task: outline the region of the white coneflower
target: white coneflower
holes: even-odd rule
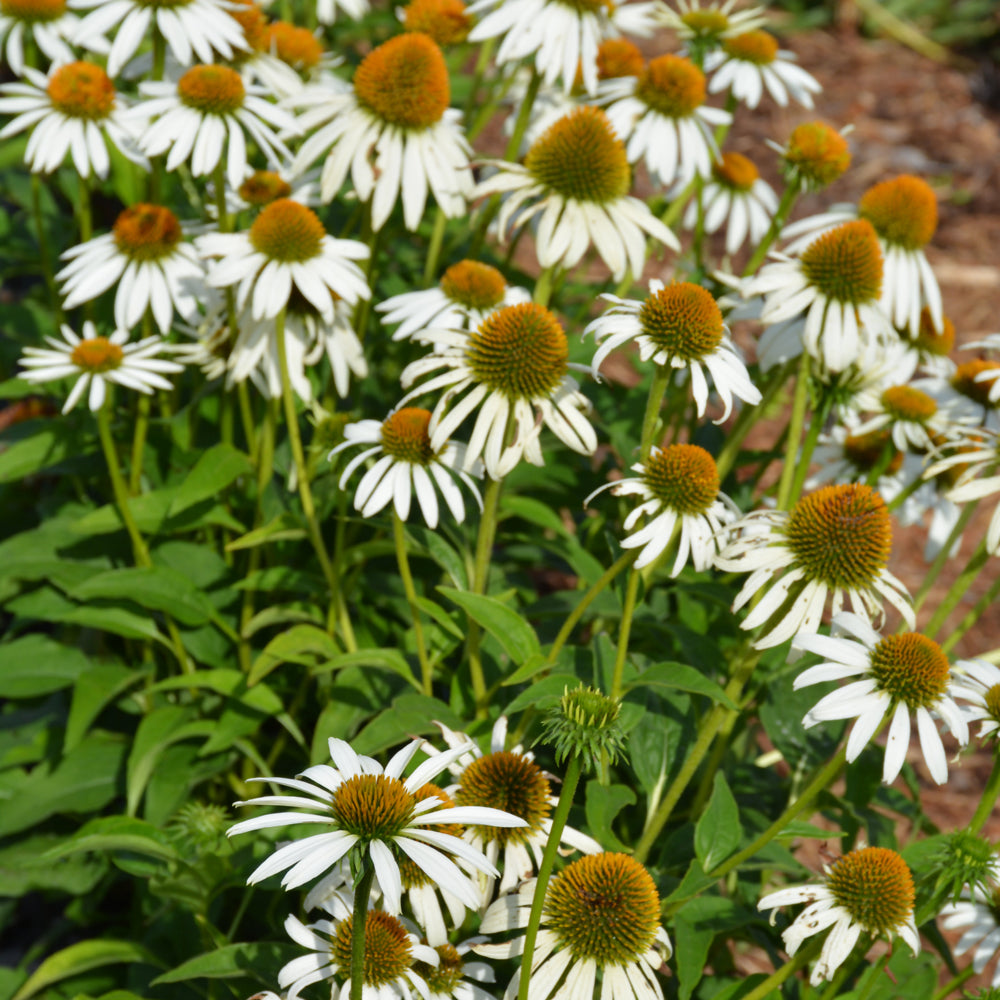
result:
[[[829,929],[820,956],[810,973],[810,984],[815,987],[825,980],[830,980],[852,951],[863,933],[874,938],[900,936],[915,955],[921,950],[914,917],[915,888],[910,870],[901,856],[893,850],[876,847],[864,847],[843,856],[825,869],[825,883],[784,888],[766,895],[758,902],[758,909],[771,909],[797,903],[810,904],[782,934],[788,954],[793,956],[805,939]]]
[[[764,7],[756,6],[736,8],[741,0],[711,0],[707,3],[697,0],[676,0],[676,11],[664,3],[658,5],[656,13],[658,22],[676,33],[680,39],[690,47],[709,51],[726,39],[758,29],[768,22]]]
[[[729,418],[734,396],[751,404],[759,402],[762,396],[750,379],[745,365],[733,347],[718,304],[708,290],[689,282],[675,282],[665,286],[658,278],[649,281],[649,295],[644,301],[626,300],[608,293],[601,297],[614,304],[609,310],[586,328],[601,343],[592,360],[592,369],[596,377],[601,363],[612,350],[632,341],[638,346],[641,360],[688,375],[698,417],[704,416],[709,394],[709,386],[703,368],[708,370],[715,389],[723,401],[724,411],[717,424]]]
[[[823,487],[802,497],[790,512],[764,510],[751,512],[733,526],[734,532],[741,531],[716,558],[716,565],[726,571],[750,573],[733,606],[736,612],[760,592],[761,598],[741,624],[745,630],[767,625],[768,629],[756,642],[758,649],[776,646],[800,632],[817,632],[829,597],[834,615],[844,608],[845,602],[866,620],[880,622],[884,619],[883,600],[892,604],[912,629],[915,616],[904,585],[887,570],[892,538],[889,513],[881,496],[863,483]]]
[[[757,108],[765,88],[777,104],[786,107],[790,98],[806,108],[813,108],[812,96],[823,89],[814,77],[795,63],[795,53],[780,49],[776,39],[766,31],[754,30],[722,39],[721,48],[705,55],[705,72],[713,74],[708,88],[710,93],[719,93],[728,89],[732,95],[752,109]]]
[[[439,449],[466,417],[477,414],[466,454],[469,462],[482,458],[487,472],[494,480],[507,474],[521,458],[539,466],[544,462],[538,439],[543,424],[549,427],[566,445],[581,454],[591,455],[597,447],[596,433],[584,414],[590,405],[569,373],[568,343],[561,324],[552,312],[535,302],[505,307],[488,315],[471,334],[464,330],[427,330],[422,341],[445,350],[411,363],[400,376],[404,388],[410,387],[416,379],[440,369],[446,370],[412,389],[403,401],[439,389],[446,390],[434,409],[430,427],[432,448]],[[508,425],[513,427],[513,438],[508,441]]]
[[[727,111],[706,105],[706,83],[704,73],[689,59],[680,55],[668,54],[651,59],[639,77],[623,77],[602,82],[598,100],[607,106],[607,114],[615,131],[625,143],[629,163],[644,162],[654,182],[666,186],[687,184],[694,176],[708,177],[719,154],[713,133],[715,127],[729,124],[733,118]]]
[[[172,389],[172,384],[163,376],[184,370],[181,364],[158,357],[164,346],[162,339],[155,335],[130,344],[127,331],[117,330],[109,337],[98,335],[94,324],[87,320],[84,324],[82,337],[64,324],[60,329],[63,340],[47,337],[48,348],[25,347],[20,363],[26,370],[18,376],[24,380],[36,384],[73,377],[77,379],[62,409],[63,414],[69,412],[86,392],[90,411],[97,411],[105,404],[109,383],[148,394],[155,389]]]
[[[957,661],[954,666],[953,694],[964,702],[961,709],[966,719],[970,724],[978,721],[982,723],[977,735],[981,738],[995,736],[1000,728],[1000,667],[982,659],[974,658]]]
[[[837,636],[802,634],[793,639],[793,647],[824,657],[824,662],[806,670],[795,679],[795,689],[826,681],[854,678],[853,682],[826,695],[807,714],[803,721],[806,728],[827,720],[856,718],[845,751],[849,763],[857,758],[887,717],[891,717],[883,766],[883,781],[890,784],[901,771],[911,736],[911,714],[915,717],[921,746],[931,776],[938,785],[947,782],[948,770],[944,748],[931,714],[942,717],[961,746],[968,742],[968,724],[953,699],[952,675],[948,657],[937,643],[921,633],[905,632],[881,637],[866,621],[848,612],[834,616],[832,627]]]
[[[430,529],[437,527],[439,515],[438,491],[455,520],[461,523],[465,516],[465,505],[456,478],[470,490],[481,508],[482,502],[478,489],[470,476],[465,445],[448,441],[433,447],[429,430],[431,412],[416,407],[404,407],[394,411],[383,421],[365,420],[347,425],[344,430],[345,441],[330,451],[330,458],[346,448],[361,446],[365,450],[351,459],[341,475],[339,488],[344,489],[352,473],[367,459],[374,458],[376,463],[362,476],[353,504],[363,517],[372,517],[391,503],[400,519],[405,521],[409,516],[413,495]],[[470,471],[481,474],[476,464]]]
[[[593,246],[619,281],[629,269],[634,277],[643,273],[648,236],[677,251],[680,245],[671,230],[652,214],[645,203],[628,195],[632,179],[624,145],[615,135],[607,116],[597,108],[584,106],[559,119],[531,146],[523,165],[493,160],[498,172],[478,185],[476,195],[506,194],[497,219],[501,234],[536,220],[535,247],[539,262],[545,269],[557,265],[569,269],[581,260],[588,247]]]
[[[594,996],[598,970],[602,975],[601,996],[604,1000],[662,1000],[663,992],[656,973],[673,949],[661,924],[659,895],[648,871],[638,862],[624,854],[604,853],[589,855],[571,863],[548,883],[532,964],[528,1000],[566,1000]],[[488,935],[527,927],[537,880],[530,880],[516,892],[501,897],[489,908],[481,924],[481,931]],[[522,955],[525,938],[517,937],[505,944],[480,944],[473,950],[487,957],[510,959]],[[515,972],[504,998],[510,1000],[519,993],[520,971]]]
[[[0,140],[29,130],[24,156],[29,169],[37,173],[54,172],[70,155],[78,173],[87,179],[93,174],[102,179],[107,178],[110,167],[108,143],[133,162],[147,170],[149,165],[136,146],[137,132],[131,123],[123,102],[106,72],[93,62],[76,61],[52,68],[46,76],[26,66],[24,70],[24,81],[0,85],[0,114],[16,115],[0,132]]]
[[[943,929],[951,931],[964,929],[958,941],[953,947],[956,956],[972,951],[972,970],[977,975],[981,974],[1000,949],[1000,892],[995,886],[990,893],[979,886],[964,890],[962,899],[955,903],[946,904],[941,911]],[[994,967],[990,982],[995,991],[1000,986],[1000,964]]]
[[[801,123],[794,128],[784,146],[768,142],[781,156],[783,173],[787,182],[806,190],[815,190],[827,187],[842,175],[850,165],[851,154],[843,132],[839,132],[822,121]]]
[[[72,61],[74,57],[70,44],[75,38],[79,21],[75,15],[68,12],[66,0],[0,0],[0,49],[7,64],[15,75],[22,76],[25,68],[25,44],[30,40],[46,58],[56,65]]]
[[[422,219],[429,190],[446,217],[454,218],[467,212],[466,200],[472,189],[471,152],[462,129],[460,112],[449,107],[450,87],[447,67],[439,46],[425,34],[408,33],[392,38],[369,53],[355,71],[352,88],[345,92],[318,84],[307,87],[290,102],[303,110],[296,123],[308,136],[295,157],[294,169],[301,172],[319,158],[324,157],[320,183],[323,201],[333,200],[350,171],[353,187],[362,201],[371,201],[372,228],[380,230],[401,198],[406,229],[415,230]]]

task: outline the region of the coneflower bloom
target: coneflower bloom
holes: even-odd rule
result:
[[[666,186],[687,184],[694,176],[708,177],[719,154],[713,134],[715,126],[730,124],[732,117],[727,111],[706,105],[706,82],[704,73],[688,58],[670,53],[650,60],[639,77],[625,77],[603,81],[598,100],[606,106],[608,116],[615,131],[625,142],[629,163],[644,162],[654,182]]]
[[[298,824],[319,824],[331,830],[290,842],[279,848],[248,877],[250,885],[284,870],[283,886],[289,890],[309,882],[354,852],[371,861],[388,912],[400,913],[402,888],[399,863],[405,857],[472,909],[479,907],[479,895],[472,890],[468,879],[447,855],[454,855],[475,869],[496,875],[496,868],[461,838],[436,831],[435,827],[455,823],[518,827],[526,824],[521,819],[495,809],[470,807],[447,808],[436,795],[418,800],[415,793],[466,751],[461,747],[427,759],[405,778],[402,773],[424,742],[416,739],[395,754],[384,768],[371,758],[358,755],[345,741],[330,738],[329,748],[333,764],[314,765],[295,778],[269,777],[255,780],[268,782],[299,794],[267,795],[237,804],[285,806],[302,811],[268,813],[233,825],[227,835]]]
[[[947,782],[948,770],[943,744],[933,721],[932,712],[941,717],[961,745],[968,743],[968,725],[953,696],[956,692],[948,658],[937,642],[917,632],[902,632],[881,637],[865,620],[847,612],[833,617],[832,630],[836,635],[803,634],[793,638],[793,647],[820,655],[825,661],[802,672],[794,682],[795,689],[826,681],[854,678],[851,683],[826,695],[809,711],[803,721],[805,728],[834,719],[856,719],[847,743],[846,756],[849,763],[856,759],[888,716],[890,720],[883,769],[883,781],[890,784],[899,775],[911,737],[911,714],[915,717],[923,753],[933,780],[938,784]]]
[[[505,194],[497,220],[502,234],[537,219],[535,238],[536,255],[542,267],[573,267],[592,244],[618,281],[630,270],[635,277],[641,274],[645,263],[647,237],[652,237],[674,250],[680,249],[676,237],[641,201],[628,195],[632,177],[623,143],[617,139],[606,115],[596,107],[584,106],[555,122],[531,147],[523,165],[496,161],[497,172],[477,186],[476,195]]]
[[[660,899],[650,874],[639,862],[624,854],[602,853],[589,855],[571,863],[548,883],[532,964],[532,974],[528,992],[528,1000],[546,1000],[550,997],[564,999],[594,996],[598,970],[602,975],[601,997],[605,1000],[632,1000],[636,997],[661,1000],[664,993],[655,973],[672,953],[670,941],[660,922]],[[479,928],[486,935],[527,927],[537,880],[531,879],[516,892],[501,896],[488,910]],[[523,954],[524,937],[516,937],[504,944],[479,944],[473,950],[487,957],[509,959]],[[505,1000],[517,997],[521,971],[515,972],[505,994]]]
[[[713,74],[708,89],[713,94],[730,90],[733,96],[752,109],[757,107],[765,88],[777,104],[786,107],[790,98],[806,108],[813,108],[812,95],[820,92],[822,87],[811,74],[795,64],[795,53],[780,49],[776,39],[765,31],[755,30],[721,39],[721,48],[707,54],[704,63],[706,73]]]
[[[325,157],[320,180],[323,201],[333,200],[350,170],[353,187],[362,201],[371,201],[372,228],[378,230],[385,224],[397,201],[401,198],[406,229],[416,230],[423,214],[429,189],[447,218],[463,215],[472,186],[469,147],[462,130],[460,112],[449,107],[450,85],[447,68],[439,46],[425,34],[407,33],[390,39],[368,54],[355,72],[352,89],[344,93],[319,84],[308,86],[289,103],[304,110],[296,122],[309,135],[294,158],[294,169],[301,172],[320,157]]]
[[[829,929],[819,958],[810,973],[810,984],[815,987],[825,980],[832,980],[836,971],[848,957],[863,933],[873,938],[900,936],[915,955],[921,950],[914,917],[915,889],[911,872],[902,857],[893,850],[876,847],[864,847],[843,856],[825,869],[826,878],[822,884],[806,885],[781,889],[764,896],[758,903],[758,909],[771,909],[797,903],[809,904],[782,934],[788,955],[793,956],[805,939]]]
[[[316,13],[319,23],[325,25],[333,25],[341,12],[351,19],[358,20],[364,17],[370,10],[369,0],[316,0]]]
[[[687,444],[673,444],[660,449],[653,447],[647,459],[631,467],[639,476],[605,484],[585,499],[585,506],[599,492],[610,489],[615,496],[634,495],[641,501],[628,515],[623,524],[624,531],[630,532],[643,517],[649,518],[642,527],[621,541],[624,549],[641,548],[634,565],[637,570],[655,561],[664,551],[676,533],[678,537],[677,553],[670,574],[674,578],[688,562],[699,572],[711,566],[725,540],[725,528],[740,516],[740,511],[729,497],[719,491],[719,476],[715,461],[709,453],[698,446]]]
[[[705,4],[700,0],[676,0],[676,11],[664,3],[658,5],[655,15],[659,24],[672,30],[688,47],[702,51],[711,51],[725,39],[756,30],[768,22],[763,6],[736,8],[741,0],[714,0]]]
[[[367,258],[369,248],[357,241],[330,238],[315,211],[289,198],[281,198],[263,208],[248,231],[240,233],[211,233],[198,238],[197,245],[203,256],[223,258],[208,271],[207,284],[217,288],[236,287],[236,305],[240,310],[249,302],[254,319],[274,318],[288,306],[293,290],[297,290],[328,324],[333,322],[335,305],[340,299],[352,305],[371,296],[363,273],[355,262]]]
[[[829,186],[847,170],[851,161],[851,154],[843,132],[839,132],[822,121],[802,123],[793,130],[784,146],[768,142],[781,156],[782,173],[789,184],[794,184],[805,190],[817,190]]]
[[[400,519],[405,521],[409,516],[413,495],[430,529],[437,527],[439,515],[438,491],[455,520],[461,524],[465,516],[464,500],[456,478],[471,491],[481,509],[482,502],[479,492],[467,469],[477,475],[481,474],[478,463],[469,467],[465,445],[448,441],[436,448],[432,446],[429,428],[431,412],[416,407],[404,407],[394,411],[384,421],[364,420],[347,425],[344,430],[345,441],[330,451],[330,459],[346,448],[361,446],[364,450],[348,463],[341,476],[339,488],[344,489],[352,473],[369,458],[376,459],[375,464],[362,476],[353,504],[363,517],[372,517],[391,503]]]
[[[943,929],[951,931],[964,929],[958,941],[953,947],[956,956],[972,951],[972,968],[975,975],[980,975],[1000,949],[1000,921],[998,917],[1000,901],[1000,891],[994,886],[991,892],[977,886],[963,891],[963,898],[956,903],[946,904],[941,911]],[[1000,964],[994,967],[990,982],[994,990],[1000,986]]]
[[[587,326],[585,333],[592,332],[600,344],[592,361],[592,370],[597,377],[601,363],[612,350],[633,341],[638,345],[640,360],[688,374],[698,417],[704,416],[709,394],[709,387],[703,368],[707,369],[725,408],[717,424],[729,418],[734,396],[751,404],[759,402],[762,394],[751,382],[746,368],[729,339],[720,308],[711,294],[701,286],[688,282],[675,282],[666,286],[656,278],[649,281],[649,296],[642,302],[605,294],[601,297],[614,304],[610,310]]]
[[[73,61],[74,55],[69,43],[73,41],[79,24],[78,18],[67,10],[66,0],[4,0],[0,5],[0,49],[7,64],[15,75],[22,76],[25,68],[25,45],[30,39],[45,58],[56,65]]]
[[[88,321],[83,324],[83,337],[64,324],[60,329],[63,340],[45,337],[48,348],[25,347],[20,363],[26,370],[20,373],[19,378],[34,384],[75,377],[76,381],[62,409],[63,414],[69,412],[86,392],[90,411],[100,410],[106,401],[109,383],[148,394],[155,389],[169,390],[173,385],[163,376],[184,370],[181,364],[158,357],[165,347],[160,337],[153,336],[129,343],[127,330],[117,330],[109,337],[97,334],[94,324]]]
[[[110,168],[109,143],[126,157],[147,170],[149,165],[136,146],[137,133],[130,120],[123,101],[106,72],[93,62],[76,61],[52,68],[46,76],[29,67],[24,68],[24,81],[0,85],[0,114],[16,115],[0,132],[0,140],[30,130],[24,156],[29,169],[37,173],[53,172],[70,155],[80,176],[106,178]]]
[[[140,322],[148,309],[162,334],[169,332],[176,311],[184,320],[191,321],[198,315],[199,304],[206,300],[205,267],[193,244],[184,240],[183,228],[174,213],[159,204],[139,203],[121,211],[110,232],[69,249],[61,256],[68,262],[55,276],[62,286],[65,308],[70,309],[94,298],[116,285],[114,311],[116,325],[122,329],[130,329]]]
[[[291,154],[275,130],[297,133],[296,121],[288,112],[263,99],[267,92],[264,88],[246,85],[237,71],[225,65],[208,64],[195,66],[188,70],[176,81],[147,81],[140,84],[140,91],[146,99],[132,108],[128,114],[145,125],[139,141],[142,151],[152,156],[166,154],[165,167],[170,172],[187,161],[194,176],[210,175],[220,161],[225,160],[227,179],[231,187],[238,187],[248,172],[247,136],[255,143],[274,170],[291,158]]]
[[[897,608],[909,628],[914,626],[914,613],[903,584],[887,570],[892,538],[889,513],[881,496],[864,484],[826,486],[802,497],[790,512],[767,510],[751,512],[732,527],[737,534],[716,559],[716,565],[725,571],[750,573],[732,608],[736,612],[760,592],[761,598],[740,625],[745,629],[767,628],[756,642],[757,649],[776,646],[800,632],[817,632],[829,597],[834,615],[843,609],[846,601],[863,619],[880,623],[884,619],[883,600]]]
[[[837,205],[827,212],[801,220],[785,228],[781,237],[794,240],[783,252],[796,255],[822,232],[858,217],[871,223],[879,240],[884,262],[884,277],[880,303],[894,325],[913,339],[919,336],[922,308],[926,307],[935,330],[941,331],[944,322],[940,289],[923,249],[934,235],[938,220],[937,198],[933,190],[923,179],[910,175],[902,175],[872,186],[863,194],[857,206]]]
[[[949,437],[954,437],[961,427],[947,407],[941,407],[933,397],[913,384],[897,384],[886,387],[871,398],[861,398],[859,405],[873,414],[851,429],[858,435],[887,428],[896,446],[901,451],[925,451]]]
[[[409,388],[416,379],[440,369],[446,370],[413,388],[403,401],[441,389],[445,390],[434,409],[430,425],[431,447],[437,451],[466,418],[476,412],[475,422],[467,450],[467,462],[482,458],[488,474],[495,479],[507,475],[522,457],[534,465],[544,464],[538,439],[542,424],[548,426],[567,446],[581,454],[591,455],[597,447],[596,433],[583,413],[590,405],[569,373],[568,343],[561,324],[552,312],[537,303],[525,303],[502,308],[488,315],[471,334],[465,330],[427,330],[421,340],[443,351],[413,362],[401,374],[402,387]],[[513,439],[507,443],[508,422],[514,427]]]
[[[967,722],[971,724],[978,721],[982,723],[977,735],[982,739],[991,736],[995,737],[1000,727],[1000,667],[983,659],[974,658],[956,661],[953,671],[954,681],[952,689],[954,696],[967,703],[960,706]]]
[[[420,32],[426,34],[442,47],[456,45],[466,41],[474,22],[463,0],[412,0],[398,11],[405,30],[409,32]]]
[[[230,14],[230,3],[226,0],[170,0],[169,4],[154,0],[73,0],[73,9],[92,9],[80,23],[76,41],[81,46],[101,51],[106,44],[103,37],[114,28],[115,34],[108,56],[108,73],[115,78],[149,36],[151,29],[157,31],[165,41],[177,63],[185,67],[197,60],[209,64],[218,56],[229,60],[238,51],[246,48],[245,36],[239,24]]]

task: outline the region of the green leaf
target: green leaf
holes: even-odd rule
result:
[[[439,625],[447,632],[459,641],[465,641],[466,635],[448,612],[439,605],[427,598],[416,596],[416,603],[420,610]]]
[[[77,648],[64,645],[45,635],[32,634],[23,636],[8,643],[0,645],[0,661],[4,665],[0,677],[0,697],[28,698],[46,694],[71,686],[90,665],[86,656]]]
[[[461,729],[462,722],[448,705],[434,698],[407,692],[396,697],[389,708],[382,712],[357,735],[352,744],[359,753],[374,754],[400,744],[404,733],[414,735],[436,731],[433,722],[438,721],[454,729]]]
[[[702,896],[687,903],[674,917],[674,938],[680,1000],[689,1000],[695,987],[702,977],[711,944],[717,934],[733,925],[731,921],[737,913],[737,906],[730,900],[714,896]],[[745,919],[741,913],[738,918],[741,922]]]
[[[770,740],[792,767],[804,773],[824,763],[835,753],[845,727],[846,721],[833,720],[806,730],[802,724],[803,718],[821,697],[813,688],[793,689],[796,670],[773,679],[768,684],[766,700],[759,706],[759,718]]]
[[[546,669],[551,669],[554,665],[546,654],[538,653],[530,655],[511,676],[503,680],[502,686],[508,686],[524,682]]]
[[[284,943],[270,942],[237,943],[219,948],[192,958],[154,980],[151,986],[175,983],[201,978],[222,979],[247,977],[257,973],[266,982],[273,982],[274,970],[293,956],[294,947]]]
[[[716,772],[710,799],[696,826],[694,842],[696,854],[705,872],[710,873],[738,847],[742,834],[737,804],[726,782],[722,771]]]
[[[80,828],[72,837],[46,851],[42,857],[42,861],[53,861],[75,853],[90,851],[99,852],[126,851],[165,860],[176,860],[179,856],[165,834],[157,827],[143,820],[125,816],[111,816],[93,819]]]
[[[719,685],[705,676],[698,670],[685,664],[674,662],[663,662],[650,667],[641,674],[636,681],[629,686],[629,690],[644,686],[670,690],[681,690],[706,696],[731,710],[736,710],[737,706]]]
[[[598,780],[590,780],[586,788],[586,815],[590,832],[607,850],[624,851],[628,849],[613,832],[611,825],[624,806],[634,804],[637,800],[636,792],[631,788],[622,784],[602,785]]]
[[[46,958],[16,993],[13,1000],[26,1000],[52,985],[63,980],[109,964],[130,963],[143,963],[163,967],[161,963],[145,948],[134,942],[109,939],[93,939],[72,945]]]
[[[252,471],[252,465],[248,456],[225,443],[219,443],[204,453],[177,490],[169,509],[169,516],[173,517],[199,502],[214,498],[241,475],[249,475]]]
[[[107,859],[76,857],[70,860],[64,859],[54,862],[47,854],[47,850],[62,840],[58,835],[45,833],[18,838],[0,850],[0,897],[20,897],[32,891],[58,891],[75,896],[81,896],[91,891],[106,873]]]
[[[94,665],[81,676],[75,685],[65,734],[64,749],[67,753],[80,743],[91,724],[97,717],[102,709],[129,687],[141,681],[147,674],[147,670],[130,668],[114,663],[100,663]]]
[[[461,608],[488,633],[493,636],[516,664],[521,665],[532,655],[540,652],[540,646],[534,630],[516,611],[492,597],[474,594],[445,587],[437,587],[438,591]]]
[[[506,708],[506,714],[510,715],[529,707],[540,709],[547,707],[560,699],[567,688],[571,689],[580,686],[580,682],[575,674],[559,673],[550,675],[530,686],[516,697]]]
[[[30,421],[21,428],[24,437],[0,450],[0,484],[16,482],[27,476],[56,465],[68,458],[78,456],[83,449],[80,432],[69,420]]]
[[[397,649],[361,649],[354,652],[341,654],[311,669],[314,674],[340,670],[350,666],[375,667],[389,671],[407,680],[416,690],[421,691],[421,686],[408,662]]]
[[[500,507],[502,515],[516,516],[565,538],[569,535],[565,525],[558,515],[546,504],[534,498],[512,494],[502,498]]]
[[[284,662],[290,662],[309,667],[314,666],[316,658],[331,659],[338,655],[337,646],[326,632],[316,626],[309,624],[301,624],[294,626],[272,639],[254,661],[248,674],[248,683],[251,687]]]
[[[307,538],[307,534],[300,521],[288,513],[282,513],[263,526],[244,534],[227,545],[225,550],[231,552],[251,548],[272,542],[283,540],[299,540]]]

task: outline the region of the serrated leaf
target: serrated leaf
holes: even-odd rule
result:
[[[70,838],[46,851],[41,860],[56,860],[75,853],[90,851],[98,852],[127,851],[165,860],[177,860],[178,854],[164,833],[156,826],[143,820],[125,816],[98,817],[88,822]]]
[[[50,986],[65,979],[105,965],[124,963],[142,963],[162,967],[161,963],[145,948],[135,942],[107,939],[94,939],[74,944],[46,958],[16,993],[12,1000],[26,1000]]]
[[[715,774],[711,797],[695,828],[694,842],[696,854],[706,873],[710,873],[738,847],[742,834],[738,807],[721,770]]]
[[[0,646],[0,663],[4,664],[0,676],[0,697],[28,698],[46,694],[71,686],[90,666],[90,661],[79,649],[62,644],[47,636],[39,634],[32,634],[23,636]]]
[[[649,667],[629,686],[629,690],[644,686],[661,689],[681,690],[706,696],[732,710],[736,710],[737,706],[718,684],[706,677],[697,669],[682,663],[664,662]]]
[[[439,586],[438,591],[461,608],[488,633],[497,640],[516,665],[521,665],[532,655],[540,652],[540,646],[534,630],[516,611],[492,597],[480,595]]]
[[[298,624],[272,639],[254,661],[248,675],[248,685],[254,685],[282,663],[290,662],[305,666],[313,666],[317,658],[330,659],[339,654],[336,644],[326,632],[316,626],[309,624]]]

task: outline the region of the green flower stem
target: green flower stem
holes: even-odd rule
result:
[[[814,939],[809,944],[798,951],[795,956],[774,972],[749,992],[741,996],[740,1000],[762,1000],[776,990],[796,972],[804,967],[818,954],[821,944],[819,940]]]
[[[36,228],[39,252],[39,259],[42,269],[45,282],[49,295],[51,308],[57,325],[62,322],[61,299],[57,290],[54,274],[51,251],[41,205],[42,184],[38,174],[32,172],[30,176],[31,182],[32,211]]]
[[[986,610],[991,607],[1000,595],[1000,576],[999,574],[984,595],[941,645],[944,652],[949,653],[960,640],[979,619]]]
[[[719,124],[716,128],[714,134],[715,145],[721,150],[729,131],[732,126],[736,110],[739,103],[734,94],[730,91],[727,96],[725,109],[732,118],[728,124]]]
[[[622,690],[624,669],[626,660],[632,623],[636,606],[638,591],[641,575],[633,566],[629,572],[626,588],[611,686],[609,694],[611,699],[616,701],[620,699]]]
[[[504,160],[512,162],[519,158],[519,151],[530,120],[530,114],[539,91],[542,79],[541,75],[536,67],[533,67],[531,77],[524,97],[519,107],[513,130],[504,153]]]
[[[406,596],[411,613],[424,694],[430,696],[432,692],[432,668],[427,656],[423,628],[407,552],[404,523],[393,509],[393,532],[397,561]]]
[[[370,855],[366,853],[362,871],[355,886],[352,932],[351,979],[350,1000],[362,1000],[364,985],[366,924],[369,898],[375,875],[374,864]]]
[[[147,434],[152,403],[152,394],[141,394],[138,400],[133,436],[128,487],[130,495],[136,496],[140,491],[143,468],[143,455]]]
[[[969,979],[975,974],[974,968],[971,964],[935,993],[930,1000],[946,1000],[946,998],[956,995],[959,988]]]
[[[116,504],[132,545],[134,561],[138,567],[147,568],[153,566],[148,548],[141,534],[130,509],[128,492],[118,459],[110,425],[111,417],[111,398],[96,414],[99,436],[113,490]],[[169,615],[164,615],[174,654],[184,673],[189,674],[195,672],[195,667],[189,660],[176,624]]]
[[[322,536],[309,483],[309,476],[300,435],[295,401],[289,377],[285,339],[285,309],[281,310],[275,322],[275,333],[281,380],[284,411],[294,463],[296,468],[298,490],[307,524],[307,530],[329,591],[331,614],[334,608],[342,608],[343,600],[340,587]]]
[[[559,653],[586,610],[590,605],[624,569],[631,565],[637,557],[638,552],[628,551],[617,559],[587,591],[567,618],[556,637],[549,651],[547,658],[548,662],[553,663],[557,658]]]
[[[754,252],[743,272],[743,277],[747,277],[753,274],[765,259],[770,247],[778,236],[797,199],[800,189],[797,184],[793,183],[788,185],[782,195],[778,208],[770,226],[763,239]]]
[[[433,283],[439,263],[447,221],[446,215],[439,204],[435,210],[435,215],[430,244],[427,253],[423,275],[423,284],[428,287]]]
[[[466,133],[470,141],[474,138],[470,134],[472,123],[471,119],[475,109],[489,102],[477,102],[478,93],[486,70],[490,62],[496,43],[495,37],[485,40],[479,48],[476,59],[469,93],[463,111],[463,116],[466,127]]]
[[[809,398],[809,379],[811,358],[807,351],[803,351],[800,360],[799,370],[786,439],[785,458],[777,498],[777,510],[789,511],[793,503],[793,484],[798,463],[796,457],[805,421],[805,414]]]
[[[473,143],[478,136],[495,114],[500,103],[507,94],[515,79],[514,74],[508,74],[501,82],[500,87],[493,90],[488,98],[481,104],[471,125],[466,132],[466,136],[469,142]]]
[[[547,307],[551,298],[553,288],[557,272],[557,265],[553,265],[543,269],[536,282],[533,293],[533,300],[536,304]]]
[[[561,837],[567,821],[581,773],[581,764],[579,756],[572,756],[568,762],[559,799],[553,817],[550,831],[539,867],[529,920],[525,934],[518,994],[518,1000],[527,1000],[532,968],[533,957],[547,888],[551,876]]]
[[[789,505],[793,506],[801,496],[803,488],[817,443],[828,418],[833,402],[832,397],[828,393],[823,397],[820,407],[814,411],[798,459],[794,462],[795,470]]]
[[[694,195],[696,202],[697,211],[692,243],[692,247],[696,265],[699,270],[703,268],[703,252],[705,232],[704,227],[704,200],[703,196],[704,180],[700,175],[696,175]]]
[[[657,426],[664,396],[673,370],[668,367],[658,366],[654,372],[643,420],[640,442],[640,461],[645,462],[649,455],[656,438]]]
[[[669,228],[673,228],[674,224],[678,221],[688,201],[696,189],[698,180],[695,176],[678,195],[673,201],[669,202],[660,219]]]
[[[941,548],[925,575],[923,581],[914,598],[914,610],[918,612],[945,565],[949,562],[952,549],[963,533],[968,523],[974,514],[978,501],[970,501],[962,510],[959,517]]]
[[[911,496],[926,482],[918,477],[911,482],[899,493],[895,495],[891,501],[887,500],[886,505],[889,512],[892,512],[900,508],[907,499]],[[876,486],[874,482],[867,485]]]
[[[256,464],[258,460],[258,442],[252,404],[250,398],[247,382],[245,380],[238,383],[237,388],[237,395],[242,424],[246,441],[247,451],[251,458],[252,463]]]
[[[490,561],[497,528],[499,499],[503,480],[488,478],[483,501],[483,511],[478,531],[472,582],[472,594],[484,595],[486,591]],[[481,649],[482,632],[479,624],[470,618],[466,646],[466,652],[469,664],[471,680],[477,718],[486,718],[489,700],[482,664]]]
[[[971,833],[978,834],[993,811],[1000,793],[1000,754],[995,754],[992,770],[982,794],[981,800],[968,828]]]
[[[742,443],[759,416],[764,413],[784,386],[786,377],[791,368],[791,362],[772,369],[762,390],[762,400],[755,406],[744,405],[740,410],[735,422],[726,434],[726,441],[716,460],[720,482],[724,480],[734,464]]]
[[[945,622],[947,618],[967,593],[969,587],[977,577],[989,558],[985,540],[982,539],[962,572],[952,585],[947,594],[937,607],[931,618],[922,631],[930,638],[934,638]]]
[[[78,195],[78,217],[80,237],[80,243],[85,243],[91,239],[93,232],[93,220],[90,183],[88,178],[82,175],[78,175],[79,186]]]

